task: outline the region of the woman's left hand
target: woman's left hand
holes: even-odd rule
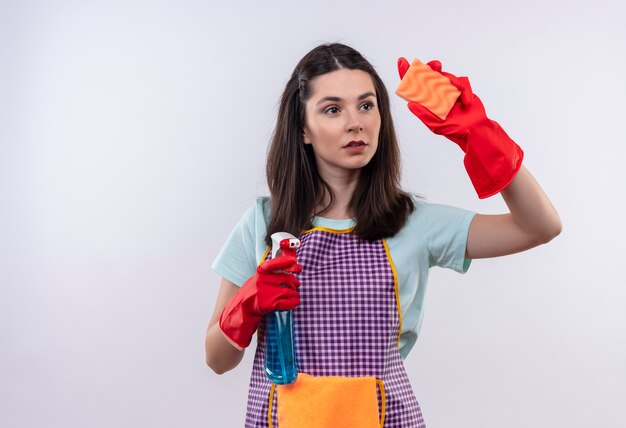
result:
[[[487,116],[482,102],[472,91],[471,85],[467,77],[458,77],[450,73],[443,72],[441,62],[436,60],[427,63],[433,70],[448,78],[452,84],[460,90],[461,94],[444,121],[417,102],[408,102],[409,110],[421,120],[433,133],[444,136],[458,145],[466,154],[464,161],[466,170],[480,198],[485,198],[500,192],[512,181],[521,166],[523,157],[523,151],[506,133],[497,122],[490,120]],[[398,63],[399,74],[402,79],[410,66],[406,58],[399,58]]]

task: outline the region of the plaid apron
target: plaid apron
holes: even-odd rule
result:
[[[383,381],[385,398],[384,428],[420,428],[425,426],[420,409],[409,382],[398,348],[400,326],[399,307],[395,271],[384,240],[370,242],[362,240],[348,231],[337,231],[324,228],[315,228],[301,235],[302,246],[298,251],[298,261],[304,268],[299,276],[301,304],[294,311],[294,339],[298,371],[315,376],[342,376],[351,377],[372,376]],[[258,341],[249,388],[246,422],[246,428],[259,427],[269,428],[268,412],[270,395],[272,399],[271,419],[273,427],[278,427],[276,410],[280,403],[273,391],[272,384],[264,374],[265,342],[264,325],[258,331]],[[379,412],[383,412],[381,396],[379,392]]]

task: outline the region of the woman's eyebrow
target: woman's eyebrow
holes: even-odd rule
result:
[[[339,102],[343,100],[341,97],[331,96],[326,96],[319,100],[316,104],[317,105],[330,101],[331,102]],[[358,100],[360,100],[373,96],[375,97],[375,93],[374,93],[370,91],[363,94],[358,97]]]
[[[367,98],[371,96],[375,97],[376,96],[375,93],[374,93],[370,91],[363,94],[358,97],[358,100],[361,100]]]

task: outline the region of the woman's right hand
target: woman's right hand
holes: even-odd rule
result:
[[[302,269],[293,256],[280,256],[263,263],[257,268],[257,272],[241,286],[222,311],[219,322],[221,330],[230,343],[241,350],[248,346],[264,315],[277,310],[290,310],[299,305],[300,299],[297,289],[301,282],[292,273],[299,273]]]

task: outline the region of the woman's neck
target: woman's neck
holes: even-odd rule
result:
[[[355,189],[358,183],[360,170],[356,170],[346,174],[334,174],[336,175],[326,174],[323,178],[332,191],[334,196],[333,204],[329,206],[331,201],[329,193],[325,193],[321,205],[315,208],[318,212],[327,207],[321,214],[322,217],[332,219],[349,219],[355,217],[349,206]]]

